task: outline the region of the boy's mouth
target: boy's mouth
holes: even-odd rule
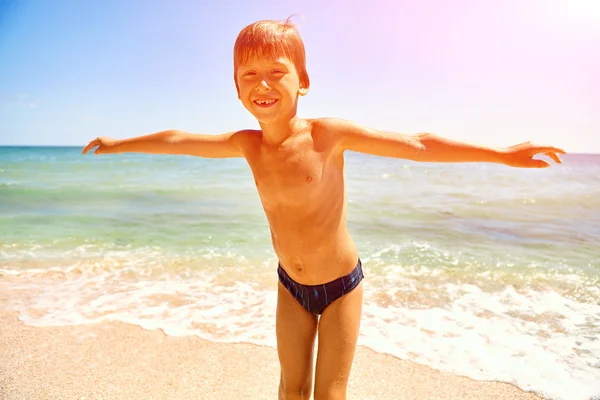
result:
[[[277,99],[256,99],[258,100],[254,100],[254,103],[260,107],[268,107],[273,105],[279,100]]]

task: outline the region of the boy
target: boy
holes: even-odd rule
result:
[[[478,146],[442,138],[432,134],[406,135],[373,130],[340,119],[299,119],[296,114],[299,96],[305,96],[309,89],[309,78],[306,70],[304,45],[297,31],[289,21],[259,21],[241,30],[234,47],[234,76],[238,97],[246,108],[259,122],[261,130],[245,130],[218,135],[191,134],[174,130],[121,140],[101,137],[91,141],[83,150],[84,154],[96,146],[95,154],[134,152],[161,154],[183,154],[215,158],[244,157],[251,169],[270,228],[273,246],[279,260],[278,273],[279,278],[276,317],[276,335],[281,370],[279,399],[309,399],[313,384],[313,346],[318,333],[314,393],[314,399],[344,399],[358,336],[361,316],[363,271],[357,250],[346,226],[346,201],[343,154],[345,150],[425,162],[494,162],[516,167],[549,167],[548,162],[531,158],[542,152],[559,164],[562,149],[525,143],[503,149]]]

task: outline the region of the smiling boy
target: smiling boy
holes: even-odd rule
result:
[[[279,399],[309,399],[312,391],[314,375],[314,399],[345,399],[360,325],[363,290],[362,286],[363,272],[357,249],[346,225],[346,196],[344,170],[344,151],[349,150],[373,155],[400,158],[423,162],[494,162],[516,167],[548,168],[549,162],[532,159],[535,154],[544,153],[559,164],[562,149],[525,143],[506,148],[490,148],[447,139],[429,133],[409,135],[373,130],[351,122],[332,118],[302,119],[297,117],[298,99],[308,93],[310,83],[306,69],[304,45],[297,31],[289,21],[260,21],[246,27],[239,34],[234,47],[234,76],[238,97],[244,106],[259,122],[261,130],[244,130],[218,135],[192,134],[174,130],[121,140],[102,137],[92,140],[83,150],[84,154],[96,146],[95,154],[134,152],[161,154],[182,154],[215,158],[244,157],[251,169],[270,228],[273,247],[279,260],[277,272],[279,277],[276,322],[277,346],[281,369]],[[313,347],[318,334],[318,346],[313,375]]]

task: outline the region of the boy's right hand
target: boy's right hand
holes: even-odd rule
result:
[[[104,137],[99,137],[89,142],[90,143],[83,148],[82,154],[85,154],[93,148],[97,146],[97,148],[94,152],[94,155],[116,153],[116,146],[118,141],[109,137],[103,136]]]

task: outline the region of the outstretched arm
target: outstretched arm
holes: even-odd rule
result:
[[[218,135],[192,134],[177,130],[168,130],[148,135],[118,140],[107,137],[98,137],[85,146],[82,152],[84,154],[96,147],[94,154],[104,154],[129,152],[159,154],[178,154],[214,158],[244,157],[240,146],[245,131],[240,131]]]
[[[409,135],[373,130],[348,121],[333,119],[324,120],[326,126],[337,134],[340,150],[349,150],[374,155],[408,159],[421,162],[488,162],[499,163],[515,167],[543,168],[548,167],[549,163],[543,160],[532,159],[537,154],[544,153],[558,164],[562,162],[557,154],[565,154],[564,150],[555,147],[536,145],[528,142],[505,148],[491,147],[468,143],[447,138],[428,133]]]

